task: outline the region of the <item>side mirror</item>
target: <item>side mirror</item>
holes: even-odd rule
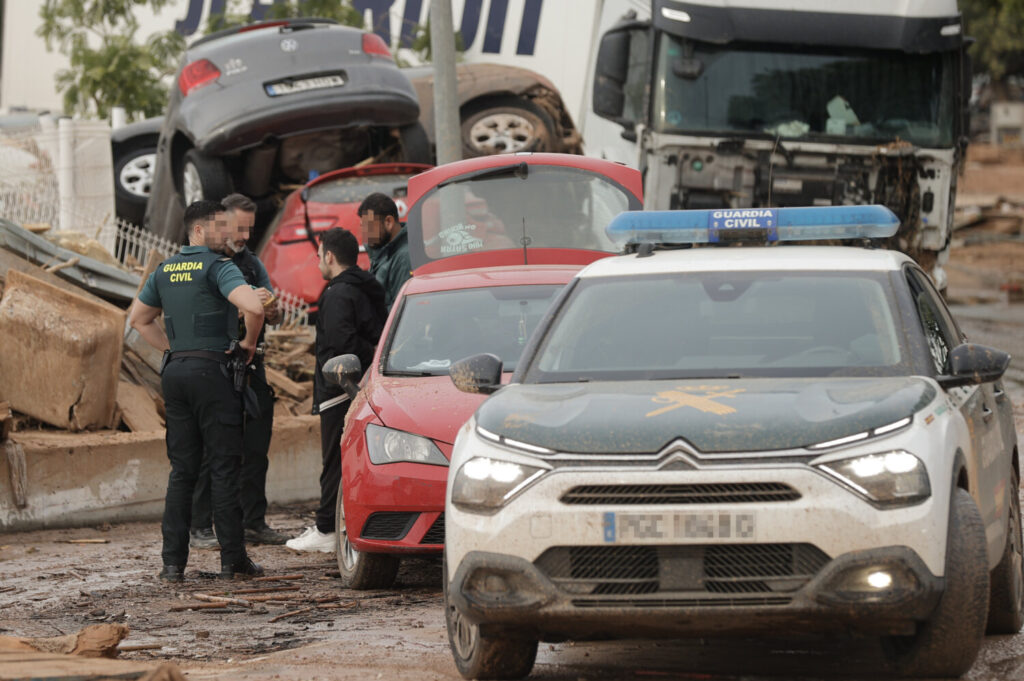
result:
[[[950,351],[948,359],[951,374],[937,377],[937,381],[945,388],[949,388],[995,381],[1002,377],[1008,366],[1011,358],[1008,353],[990,347],[969,343],[965,343],[955,347]]]
[[[599,116],[618,122],[622,119],[625,107],[624,87],[628,75],[631,35],[630,30],[614,30],[606,33],[601,38],[594,75],[592,106],[594,111]]]
[[[358,381],[362,372],[360,360],[353,354],[346,354],[329,359],[323,366],[322,373],[328,384],[342,389],[351,399],[355,399],[359,391]]]
[[[490,394],[496,392],[501,386],[502,362],[496,355],[485,353],[468,357],[453,363],[450,367],[449,372],[451,379],[456,387],[463,392],[478,394]]]

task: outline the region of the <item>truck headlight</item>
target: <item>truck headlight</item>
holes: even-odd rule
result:
[[[493,512],[501,507],[545,472],[542,468],[483,457],[476,457],[468,461],[457,471],[452,486],[452,501],[455,505],[470,510]]]
[[[448,466],[449,462],[434,443],[430,439],[402,431],[371,424],[366,426],[367,449],[370,461],[374,464],[386,464],[400,462],[408,462],[444,466]]]
[[[867,455],[819,464],[816,467],[849,487],[875,505],[885,507],[907,506],[919,503],[930,496],[930,484],[927,471],[922,461],[912,454],[901,449],[889,452]]]

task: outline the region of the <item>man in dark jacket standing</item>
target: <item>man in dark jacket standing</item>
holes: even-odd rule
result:
[[[269,463],[268,457],[273,427],[274,392],[267,382],[262,355],[254,357],[254,370],[249,377],[248,383],[256,399],[257,412],[249,411],[244,415],[243,458],[240,488],[245,540],[250,543],[283,544],[289,537],[269,527],[265,519],[267,507],[266,480]],[[225,253],[239,269],[264,306],[266,324],[276,324],[280,322],[281,310],[275,299],[267,270],[258,257],[248,249],[247,242],[254,224],[257,207],[252,200],[242,194],[231,194],[221,201],[232,221],[234,232],[224,245]],[[195,488],[190,536],[190,549],[212,549],[220,547],[213,530],[208,463],[204,462]],[[258,342],[263,344],[264,336],[262,330]],[[244,329],[239,330],[244,338]]]
[[[408,237],[406,228],[399,220],[398,210],[394,200],[380,192],[368,195],[358,209],[363,237],[371,263],[370,271],[383,286],[386,293],[386,306],[389,311],[403,285],[411,277],[411,267],[408,249]]]
[[[333,357],[345,354],[356,354],[364,371],[372,361],[376,345],[383,329],[387,314],[384,289],[374,276],[356,266],[359,248],[355,235],[340,227],[326,231],[321,238],[318,253],[320,271],[328,283],[319,300],[316,328],[316,368],[314,376],[314,401],[321,418],[321,436],[323,467],[320,479],[321,499],[314,526],[307,528],[303,534],[286,542],[286,547],[299,551],[334,552],[336,539],[335,526],[336,505],[341,479],[341,459],[340,444],[345,418],[350,404],[341,389],[328,386],[322,374],[323,365]]]

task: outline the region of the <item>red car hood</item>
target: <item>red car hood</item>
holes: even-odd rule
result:
[[[423,377],[391,377],[376,374],[363,388],[370,406],[386,427],[409,432],[448,444],[453,444],[457,431],[473,414],[486,397],[485,395],[465,393],[458,390],[447,375]]]

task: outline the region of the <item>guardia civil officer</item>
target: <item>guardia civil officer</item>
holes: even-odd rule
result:
[[[273,425],[274,394],[266,379],[266,373],[262,357],[257,355],[249,382],[256,399],[256,412],[248,408],[244,415],[243,460],[240,485],[240,498],[242,507],[245,540],[250,543],[283,544],[289,538],[269,527],[266,522],[267,501],[265,493],[269,451]],[[255,221],[257,206],[250,198],[238,193],[226,197],[220,202],[228,211],[235,231],[225,244],[225,253],[241,271],[247,283],[252,286],[264,307],[266,324],[277,324],[280,320],[282,310],[274,298],[268,273],[262,262],[246,245]],[[208,465],[201,468],[193,501],[190,549],[217,549],[219,545],[213,526]],[[264,339],[261,331],[260,342]]]
[[[190,244],[163,262],[149,278],[131,308],[130,323],[150,345],[169,351],[161,376],[167,417],[166,444],[171,467],[162,526],[163,539],[161,580],[181,582],[189,553],[189,530],[193,494],[205,447],[210,467],[214,516],[221,547],[221,577],[262,575],[263,569],[248,558],[243,541],[242,513],[239,500],[239,477],[242,460],[242,408],[227,369],[229,344],[238,334],[238,309],[244,314],[246,337],[239,343],[251,362],[265,315],[259,298],[230,259],[219,253],[231,231],[228,215],[219,202],[197,201],[186,208],[184,218]],[[162,310],[166,335],[157,320]]]

